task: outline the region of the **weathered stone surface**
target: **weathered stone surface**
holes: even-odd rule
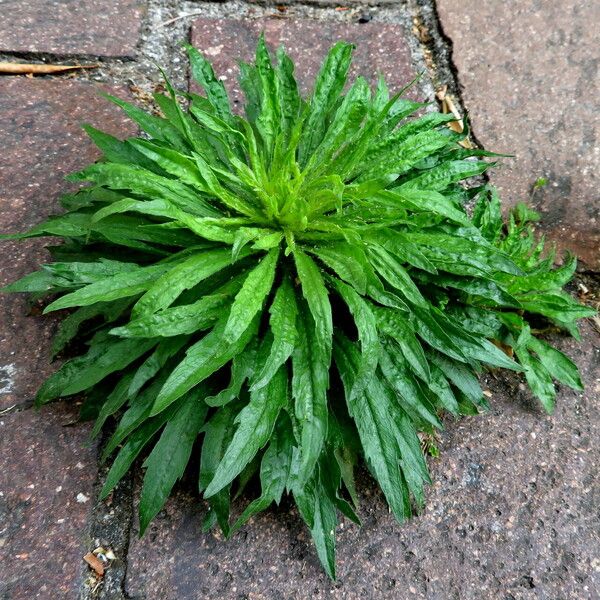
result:
[[[398,90],[409,82],[414,76],[409,48],[405,40],[403,27],[396,25],[373,23],[356,24],[300,19],[280,19],[266,18],[253,20],[213,19],[198,19],[194,21],[192,32],[192,42],[212,63],[216,73],[223,79],[233,103],[240,106],[244,100],[237,81],[239,71],[237,64],[239,60],[249,61],[253,60],[258,35],[264,30],[266,42],[273,48],[283,45],[296,64],[296,76],[304,93],[309,92],[327,50],[337,41],[343,40],[357,44],[350,79],[360,74],[374,82],[379,73],[383,74],[391,90]]]
[[[76,418],[76,413],[63,405],[56,405],[37,411],[32,409],[0,416],[0,565],[0,597],[12,600],[51,599],[76,599],[83,556],[87,551],[86,524],[93,500],[92,494],[96,473],[96,448],[88,441],[89,427],[80,425],[66,426]]]
[[[371,480],[362,478],[362,530],[345,521],[338,535],[338,584],[330,584],[320,568],[306,531],[297,514],[288,505],[259,516],[227,543],[218,534],[201,533],[202,504],[193,493],[193,481],[173,498],[142,539],[132,535],[126,589],[132,597],[186,600],[210,598],[236,599],[369,598],[453,600],[561,598],[594,599],[600,587],[600,482],[597,475],[600,453],[596,440],[600,434],[600,340],[590,325],[586,325],[583,345],[561,338],[558,344],[579,363],[587,388],[584,394],[561,390],[555,415],[546,417],[514,378],[488,382],[493,394],[491,411],[486,415],[449,422],[441,440],[441,458],[431,462],[433,486],[429,489],[424,514],[401,526],[394,521]]]
[[[139,34],[141,17],[141,3],[137,0],[2,0],[2,19],[0,19],[0,52],[33,52],[62,54],[90,54],[96,56],[110,56],[127,57],[134,56]]]
[[[340,7],[345,9],[349,7],[374,6],[385,6],[397,3],[397,0],[328,0],[305,0],[305,3],[325,7]],[[293,5],[296,0],[283,0],[276,3],[278,6]],[[269,4],[268,0],[248,0],[255,4]]]
[[[68,188],[63,177],[97,158],[99,154],[80,127],[82,122],[89,122],[116,135],[130,134],[135,130],[117,108],[99,95],[100,87],[89,83],[60,80],[31,80],[24,78],[5,78],[0,80],[0,135],[3,163],[0,172],[0,220],[2,233],[14,233],[26,230],[49,215],[59,211],[57,197]],[[49,342],[57,320],[53,317],[28,316],[32,311],[24,294],[0,294],[0,408],[30,401],[43,380],[54,368],[50,365]],[[0,285],[4,285],[34,270],[49,257],[44,247],[48,240],[39,239],[19,242],[1,241],[0,248],[3,258]],[[40,315],[37,307],[33,313]]]
[[[494,171],[490,179],[500,187],[504,201],[510,205],[529,198],[533,184],[540,177],[547,177],[549,185],[535,193],[532,204],[542,212],[542,227],[561,248],[572,248],[587,268],[600,270],[600,121],[597,114],[597,99],[600,94],[597,44],[600,3],[577,0],[558,2],[543,2],[539,0],[511,0],[500,4],[491,0],[440,0],[437,4],[444,31],[453,42],[453,59],[458,69],[465,104],[470,113],[476,136],[487,149],[516,154],[516,159],[503,161],[503,167]]]

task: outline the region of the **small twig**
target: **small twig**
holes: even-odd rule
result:
[[[205,13],[201,12],[195,12],[187,14],[178,16],[163,22],[157,25],[156,27],[159,28],[166,26],[175,22],[179,20],[187,18],[196,16],[200,16]]]
[[[17,63],[5,62],[0,62],[0,74],[48,74],[57,73],[80,69],[90,69],[97,68],[101,65],[96,64],[90,65],[62,65],[40,64]]]

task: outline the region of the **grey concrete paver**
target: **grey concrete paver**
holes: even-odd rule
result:
[[[599,57],[597,44],[600,3],[575,0],[552,2],[537,0],[510,0],[500,3],[493,0],[439,0],[437,4],[443,29],[453,43],[453,58],[463,90],[463,99],[471,117],[476,137],[488,150],[516,154],[516,159],[504,159],[501,167],[491,172],[491,180],[499,187],[505,206],[530,200],[531,189],[538,177],[548,178],[548,185],[535,193],[530,203],[542,213],[540,228],[563,249],[570,249],[578,255],[584,268],[598,271],[600,267],[600,125],[597,99],[600,95]]]

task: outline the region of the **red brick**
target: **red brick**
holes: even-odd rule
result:
[[[79,125],[83,122],[89,122],[116,135],[132,134],[135,130],[118,108],[99,95],[100,86],[83,82],[60,80],[31,80],[24,78],[5,78],[0,80],[0,135],[3,163],[0,173],[0,221],[3,234],[24,231],[51,214],[59,212],[57,198],[68,189],[63,176],[98,158],[99,154]],[[28,316],[30,310],[27,298],[21,294],[0,294],[0,408],[30,401],[45,377],[53,371],[49,355],[50,339],[56,323],[55,317]],[[39,239],[20,242],[0,241],[3,262],[0,285],[4,285],[34,270],[49,257],[43,246],[49,241]]]
[[[137,0],[23,0],[3,0],[2,5],[2,17],[0,21],[0,52],[33,52],[63,54],[90,54],[96,56],[133,56],[138,42],[141,18],[141,3]]]
[[[337,41],[343,40],[356,44],[351,77],[361,74],[373,82],[379,73],[383,74],[391,90],[397,90],[407,84],[414,76],[410,52],[402,26],[378,23],[355,24],[299,19],[264,19],[251,20],[214,19],[196,19],[192,28],[192,43],[203,52],[213,65],[215,71],[224,81],[233,102],[240,105],[244,100],[237,82],[239,60],[252,61],[260,32],[264,30],[266,41],[272,49],[282,44],[296,63],[296,75],[304,93],[309,92],[327,50]]]

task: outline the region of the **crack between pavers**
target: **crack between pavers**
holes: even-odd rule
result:
[[[80,572],[81,582],[79,596],[79,600],[132,600],[126,591],[129,549],[133,526],[134,509],[133,470],[128,471],[106,500],[100,500],[99,496],[109,470],[107,465],[98,464],[98,472],[94,486],[95,503],[91,511],[87,531],[87,553],[99,547],[112,551],[116,558],[106,564],[106,569],[102,578],[98,578],[83,560]],[[99,456],[112,434],[113,427],[104,430],[98,448]]]
[[[365,0],[353,1],[346,3],[342,0],[338,2],[329,0],[240,0],[250,6],[257,6],[274,8],[278,6],[290,7],[303,5],[312,8],[324,8],[329,9],[342,8],[346,10],[355,9],[368,9],[369,7],[378,8],[395,8],[399,6],[405,6],[409,0]],[[190,2],[207,2],[213,4],[218,4],[223,2],[223,0],[187,0]]]
[[[34,400],[24,400],[11,405],[4,408],[0,410],[0,418],[13,414],[26,411],[26,410],[37,409]]]
[[[420,22],[424,28],[424,33],[420,40],[424,55],[431,57],[430,74],[435,86],[436,90],[446,85],[459,106],[462,115],[466,115],[469,128],[469,137],[477,147],[483,148],[483,144],[478,139],[473,129],[471,120],[465,105],[460,80],[460,72],[453,59],[453,40],[445,33],[440,19],[436,0],[412,0],[415,12],[415,16]],[[482,178],[487,182],[488,178],[485,173]]]
[[[14,58],[25,61],[36,61],[49,64],[55,61],[92,61],[107,64],[122,62],[135,62],[137,57],[126,55],[111,55],[109,56],[86,53],[61,53],[28,51],[22,51],[0,50],[0,59],[10,58]]]

